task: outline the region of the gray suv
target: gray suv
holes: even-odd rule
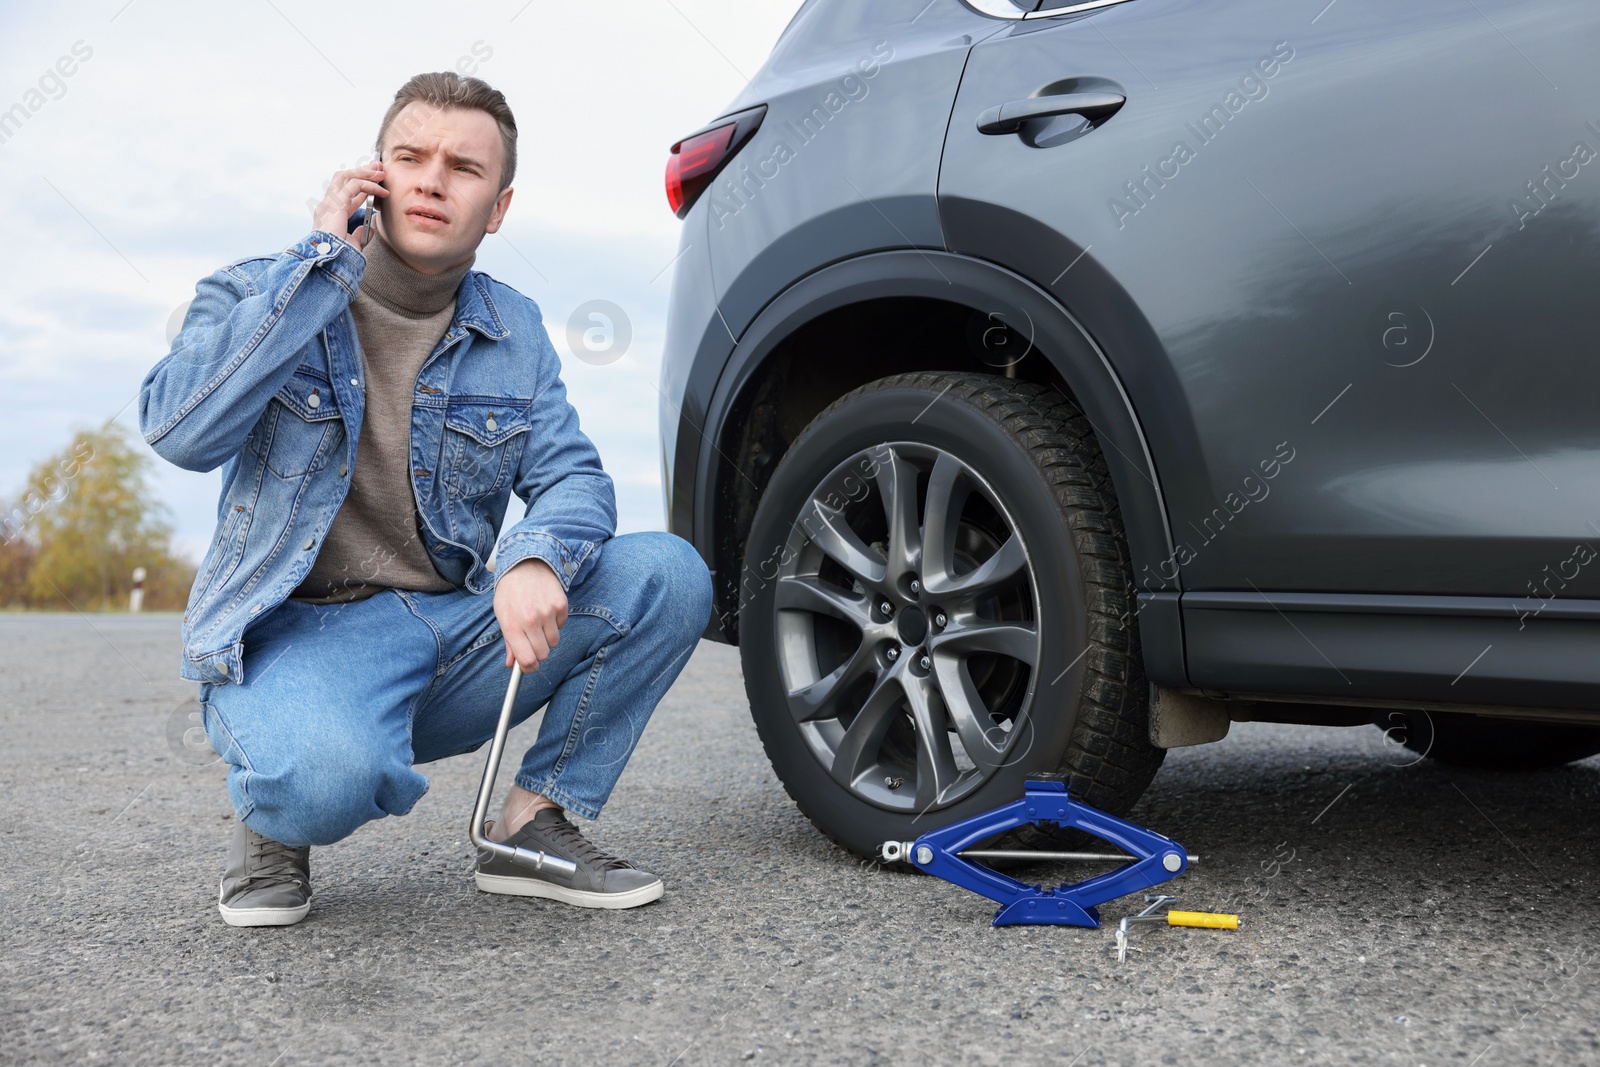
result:
[[[833,839],[861,853],[1017,797],[1029,771],[1067,771],[1078,798],[1116,813],[1134,804],[1170,747],[1216,741],[1241,720],[1383,727],[1383,741],[1450,764],[1500,768],[1553,766],[1600,752],[1600,161],[1600,7],[1591,0],[1414,0],[1405,4],[1178,0],[807,0],[727,113],[671,147],[668,200],[684,223],[670,306],[659,408],[669,528],[697,546],[717,578],[710,638],[739,645],[754,720],[776,771],[803,811]]]

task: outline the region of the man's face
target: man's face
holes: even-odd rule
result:
[[[378,217],[379,232],[410,266],[432,275],[459,264],[473,254],[485,235],[498,231],[514,190],[498,191],[504,148],[497,124],[491,115],[480,110],[441,109],[414,100],[396,116],[383,137],[384,184],[391,194],[381,201]]]

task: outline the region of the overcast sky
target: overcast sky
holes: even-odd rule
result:
[[[333,172],[367,158],[382,114],[401,82],[420,71],[454,69],[482,77],[506,94],[519,124],[519,164],[507,224],[479,247],[475,265],[536,300],[561,359],[570,399],[617,485],[620,532],[664,528],[655,393],[671,272],[680,226],[664,199],[663,172],[670,144],[722,112],[762,62],[800,0],[628,0],[606,5],[518,0],[449,5],[399,2],[375,6],[293,0],[240,4],[107,0],[86,4],[6,5],[0,20],[0,112],[21,103],[31,114],[0,148],[0,375],[8,401],[0,429],[0,499],[18,496],[29,468],[64,447],[73,432],[116,417],[153,461],[153,488],[176,528],[178,549],[197,561],[212,535],[220,475],[185,472],[156,457],[139,435],[136,399],[140,381],[167,349],[167,322],[204,276],[240,256],[277,253],[311,230],[310,209]],[[575,307],[594,298],[615,302],[631,319],[632,345],[619,361],[598,367],[578,361],[568,347],[565,326]],[[522,504],[513,497],[508,522],[520,516]]]

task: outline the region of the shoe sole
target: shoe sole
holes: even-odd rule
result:
[[[226,924],[235,927],[291,926],[307,916],[310,906],[309,902],[296,908],[230,908],[220,900],[221,888],[219,884],[219,898],[218,909]]]
[[[570,889],[540,880],[524,877],[486,874],[478,870],[475,874],[476,886],[483,891],[498,894],[546,898],[581,907],[605,909],[624,909],[634,907],[660,899],[664,892],[664,883],[659,880],[652,884],[621,893],[603,893]]]

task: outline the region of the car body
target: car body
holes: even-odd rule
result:
[[[1600,246],[1600,9],[1579,0],[1285,7],[1269,1],[1119,0],[1022,6],[1009,0],[807,0],[753,80],[699,136],[735,127],[698,197],[686,197],[661,378],[663,470],[669,528],[697,545],[716,577],[717,606],[706,637],[737,643],[753,577],[746,545],[767,485],[806,426],[851,391],[892,374],[977,372],[1051,387],[1081,410],[1106,465],[1135,616],[1152,746],[1218,739],[1233,719],[1352,724],[1398,709],[1440,721],[1511,722],[1529,738],[1547,726],[1600,723],[1600,423],[1600,323],[1592,297]]]

